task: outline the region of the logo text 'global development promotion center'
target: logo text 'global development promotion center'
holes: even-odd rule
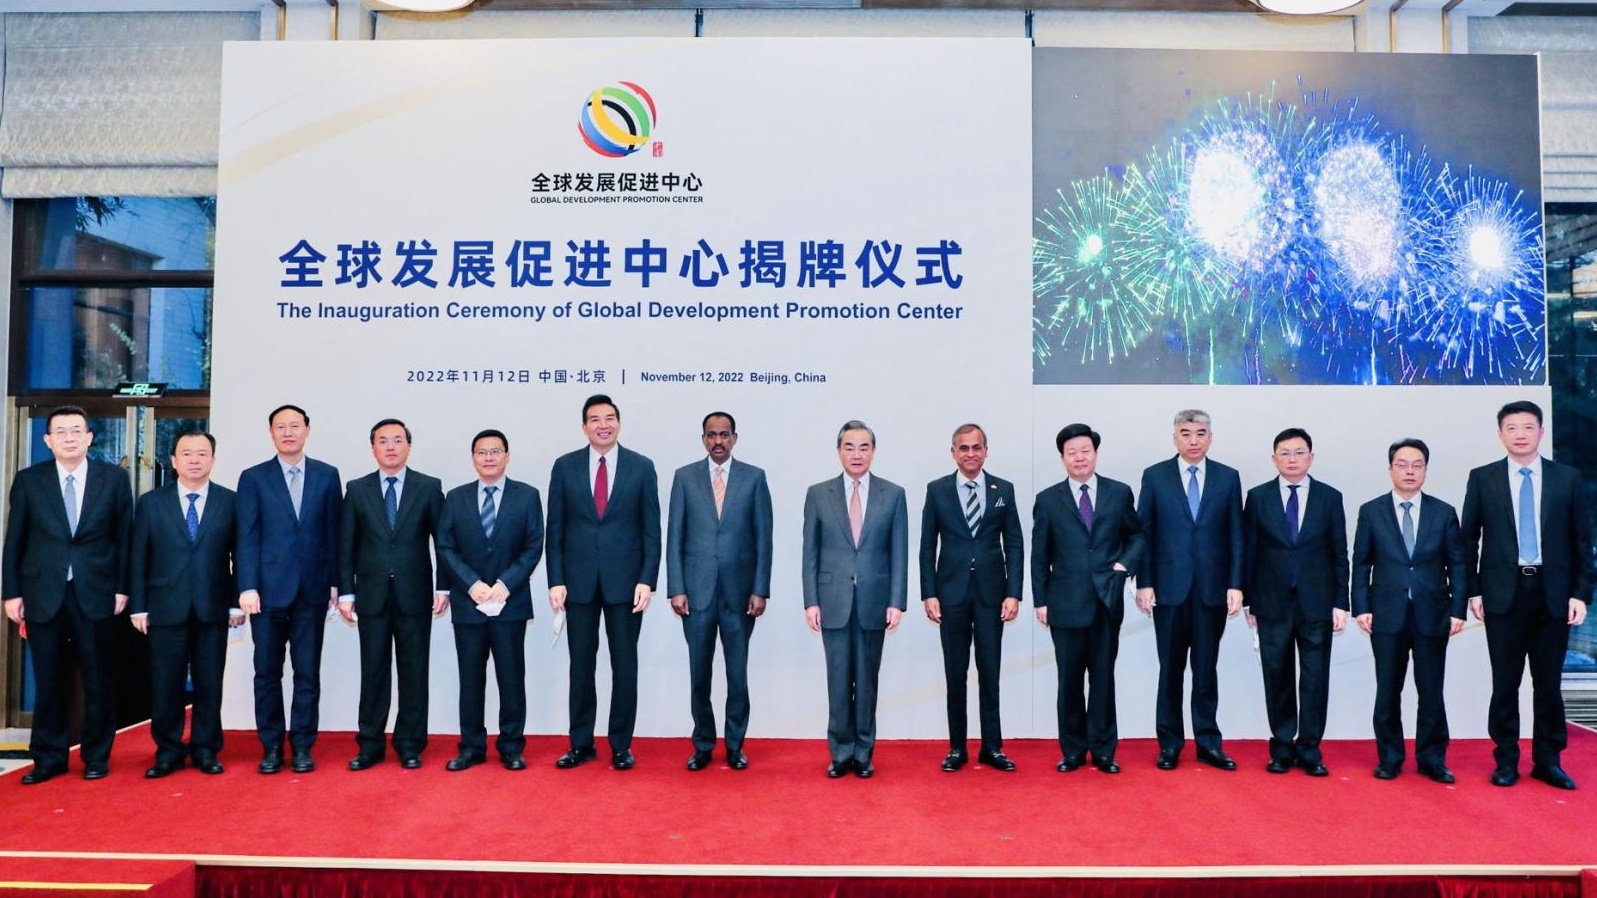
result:
[[[579,119],[579,133],[589,148],[606,157],[619,158],[632,154],[647,143],[657,120],[656,108],[651,96],[639,85],[624,81],[615,86],[606,86],[595,89],[584,102]]]

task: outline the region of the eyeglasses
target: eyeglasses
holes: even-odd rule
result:
[[[1306,457],[1310,454],[1308,449],[1298,449],[1296,450],[1280,450],[1275,453],[1276,457],[1284,459],[1294,459]]]
[[[1422,461],[1412,462],[1399,461],[1393,463],[1392,467],[1397,470],[1402,471],[1423,472],[1426,468],[1426,463]]]
[[[57,428],[50,431],[51,435],[58,438],[67,437],[80,437],[88,432],[85,428],[79,427],[71,428]]]
[[[496,448],[491,449],[482,449],[473,451],[473,456],[478,458],[489,459],[498,458],[507,454],[507,450]]]

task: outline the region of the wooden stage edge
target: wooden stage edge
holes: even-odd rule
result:
[[[1164,879],[1465,877],[1476,876],[1570,877],[1597,866],[1597,858],[1587,865],[1287,865],[1146,867],[1134,866],[874,866],[609,864],[386,858],[178,854],[0,851],[0,858],[72,859],[135,861],[190,861],[200,866],[259,867],[513,873],[532,874],[718,877],[949,879]]]

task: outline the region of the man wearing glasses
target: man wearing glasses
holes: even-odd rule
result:
[[[111,678],[112,622],[128,605],[127,569],[133,506],[129,477],[120,467],[86,458],[93,439],[84,409],[65,405],[49,413],[44,440],[54,457],[17,473],[11,490],[3,556],[4,613],[16,624],[25,626],[35,674],[35,707],[29,751],[35,765],[20,781],[25,785],[39,784],[68,771],[68,658],[77,657],[86,697],[80,748],[84,779],[105,778],[115,729],[114,688]]]
[[[1249,490],[1244,509],[1244,589],[1248,623],[1258,631],[1268,719],[1271,731],[1269,773],[1286,774],[1295,764],[1313,777],[1328,776],[1319,748],[1327,717],[1331,637],[1345,628],[1349,603],[1349,564],[1343,499],[1336,489],[1307,475],[1313,462],[1312,437],[1301,428],[1289,428],[1275,436],[1272,460],[1280,475]]]
[[[445,765],[448,771],[459,772],[486,761],[485,695],[487,662],[492,654],[499,697],[499,716],[496,748],[501,764],[512,772],[527,769],[524,757],[526,706],[525,661],[526,628],[534,614],[529,581],[541,557],[544,537],[542,502],[537,488],[505,476],[510,458],[507,435],[497,429],[482,430],[472,440],[472,462],[477,478],[448,492],[435,541],[440,566],[451,593],[451,609],[459,673],[460,736],[458,754]]]
[[[1376,695],[1373,721],[1378,753],[1375,778],[1389,780],[1400,774],[1405,752],[1401,707],[1402,690],[1411,654],[1418,697],[1415,753],[1420,773],[1439,783],[1450,784],[1456,780],[1445,764],[1449,735],[1442,691],[1448,639],[1464,629],[1467,600],[1467,579],[1456,511],[1451,505],[1422,491],[1430,452],[1423,440],[1405,439],[1391,445],[1388,452],[1392,490],[1366,502],[1359,510],[1353,553],[1352,608],[1358,625],[1370,637],[1376,670]]]

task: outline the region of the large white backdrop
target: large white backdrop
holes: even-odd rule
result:
[[[545,491],[553,458],[581,445],[580,404],[591,391],[612,394],[623,413],[622,443],[654,459],[664,502],[674,468],[704,456],[698,437],[701,415],[721,407],[738,416],[738,457],[767,468],[776,511],[776,552],[770,608],[755,630],[751,678],[755,736],[821,736],[826,709],[820,639],[804,627],[798,566],[802,496],[808,484],[841,473],[834,447],[838,425],[852,417],[870,422],[880,437],[875,472],[906,487],[916,517],[926,481],[950,469],[949,431],[965,419],[988,426],[996,468],[1016,477],[1024,494],[1030,423],[1030,48],[1024,40],[553,40],[230,46],[226,47],[213,385],[220,482],[271,453],[265,415],[279,402],[301,403],[312,415],[311,455],[337,465],[346,480],[374,469],[366,432],[380,417],[402,417],[415,433],[412,467],[456,485],[470,479],[469,437],[491,426],[512,438],[511,475]],[[347,320],[318,317],[319,306],[490,304],[556,307],[571,302],[688,305],[886,305],[886,319],[769,320],[623,319],[564,318]],[[937,633],[914,617],[889,641],[882,673],[881,731],[888,736],[933,736],[943,728]],[[687,657],[680,625],[662,597],[648,609],[641,636],[640,735],[683,735],[689,731]],[[649,144],[616,160],[591,151],[578,132],[579,111],[593,90],[625,81],[643,88],[656,108]],[[543,565],[532,583],[540,611],[529,632],[529,730],[565,731],[568,650],[553,645]],[[330,621],[323,663],[322,726],[353,729],[359,681],[355,628]],[[449,622],[433,625],[430,728],[457,731],[457,677]],[[645,195],[595,189],[602,174],[693,177],[697,186],[654,195],[700,197],[702,202],[535,202]],[[252,727],[250,637],[238,634],[229,656],[224,716],[228,727]],[[604,241],[610,250],[612,287],[565,286],[567,242]],[[550,241],[552,286],[514,286],[504,262],[515,240]],[[494,287],[449,285],[454,242],[493,240]],[[743,241],[784,243],[786,283],[740,286]],[[396,287],[396,242],[427,239],[438,250],[433,287]],[[842,244],[841,281],[799,286],[803,241]],[[383,283],[339,283],[339,244],[381,246]],[[893,280],[867,287],[857,260],[869,241],[902,247]],[[695,286],[681,265],[702,239],[729,267],[716,286]],[[625,249],[647,241],[666,250],[666,270],[650,279],[624,271]],[[301,242],[328,258],[300,279],[280,259]],[[959,318],[900,318],[899,304],[959,308]],[[511,383],[448,382],[447,371],[510,372]],[[645,373],[710,373],[712,383],[644,382]],[[594,177],[588,192],[555,189],[561,175]],[[945,278],[937,255],[918,250],[958,243]],[[1029,654],[1029,630],[1013,627],[1013,657]],[[893,257],[866,255],[873,284]],[[282,303],[313,307],[310,318],[286,318]],[[411,372],[445,372],[445,383],[408,381]],[[751,383],[750,372],[784,374],[787,383]],[[701,257],[700,281],[721,271],[713,256]],[[541,382],[539,372],[564,369],[567,383]],[[601,655],[601,721],[605,720],[606,658]],[[1030,692],[1023,684],[1009,698],[1025,709]],[[321,286],[282,287],[283,280],[321,280]],[[743,382],[715,383],[721,371],[743,375]],[[1033,732],[1018,712],[1016,734]]]
[[[876,473],[907,488],[912,522],[918,522],[926,482],[952,469],[946,447],[954,424],[975,419],[988,429],[991,471],[1015,481],[1029,532],[1031,494],[1062,476],[1052,436],[1067,421],[1085,420],[1105,434],[1100,473],[1137,485],[1141,467],[1168,456],[1171,412],[1204,406],[1216,417],[1215,457],[1241,469],[1246,487],[1271,476],[1269,437],[1284,426],[1306,426],[1316,438],[1316,474],[1345,492],[1350,529],[1359,503],[1387,488],[1384,447],[1397,436],[1420,435],[1434,446],[1431,491],[1457,505],[1467,468],[1498,455],[1491,412],[1503,401],[1528,396],[1548,404],[1546,388],[1031,386],[1031,88],[1029,44],[1018,40],[699,40],[228,45],[225,62],[213,387],[219,482],[271,454],[265,414],[282,401],[305,405],[312,415],[311,455],[337,465],[346,480],[373,470],[366,431],[380,417],[404,418],[416,434],[411,466],[455,485],[470,479],[469,436],[486,426],[506,430],[514,444],[510,475],[545,490],[552,459],[582,445],[578,409],[588,392],[610,392],[623,412],[622,443],[655,460],[663,508],[673,469],[701,457],[699,418],[720,407],[738,416],[740,458],[767,468],[777,516],[771,605],[755,631],[750,673],[754,737],[822,737],[826,711],[821,643],[802,623],[798,563],[803,489],[839,472],[833,442],[841,421],[862,417],[879,433]],[[885,738],[946,736],[942,668],[936,631],[919,610],[912,525],[909,617],[886,644],[879,727]],[[639,734],[684,737],[689,730],[687,657],[679,623],[660,595],[642,626]],[[1052,644],[1032,616],[1029,600],[1004,637],[1003,700],[1006,735],[1045,737],[1055,734]],[[596,87],[638,84],[653,103],[654,132],[639,152],[617,160],[594,153],[579,136],[578,111]],[[542,564],[532,580],[538,615],[528,632],[529,730],[565,732],[568,650],[553,637]],[[1222,648],[1220,724],[1231,737],[1267,736],[1257,658],[1242,620],[1233,620]],[[1128,611],[1116,689],[1123,736],[1152,736],[1156,661],[1151,621]],[[1350,631],[1334,642],[1329,736],[1368,736],[1374,680],[1368,638]],[[1489,680],[1483,633],[1477,624],[1452,643],[1447,692],[1454,735],[1483,735]],[[323,665],[322,727],[353,730],[359,680],[355,628],[329,622]],[[720,307],[777,303],[778,319],[730,320],[554,316],[564,304],[585,302]],[[448,618],[433,624],[430,729],[457,732],[457,680]],[[234,632],[223,715],[229,728],[253,727],[248,630]],[[568,240],[606,242],[610,287],[566,286]],[[740,285],[743,242],[781,241],[786,282]],[[491,285],[450,286],[455,242],[493,240]],[[506,259],[516,241],[549,241],[549,286],[515,285]],[[803,241],[842,243],[841,281],[798,286]],[[437,286],[396,286],[398,242],[431,241]],[[904,282],[865,287],[857,261],[868,240],[902,246],[896,272]],[[694,178],[656,196],[700,197],[693,202],[622,202],[624,175]],[[794,319],[786,305],[886,305],[885,319]],[[437,318],[333,319],[330,309],[398,305],[438,308]],[[378,246],[380,283],[340,269],[339,244]],[[648,288],[625,268],[625,250],[648,242],[667,251]],[[450,318],[448,304],[541,307],[542,318]],[[943,271],[916,251],[957,241],[948,272],[961,286],[915,281]],[[903,303],[959,308],[959,318],[900,318]],[[327,258],[298,270],[288,256],[299,242]],[[600,726],[606,718],[607,659],[600,653]],[[657,373],[694,374],[694,382],[644,380]],[[787,375],[787,382],[751,382],[752,371]],[[309,317],[290,317],[282,302],[310,308]],[[616,175],[613,191],[598,190],[599,176]],[[687,262],[701,239],[713,253]]]

